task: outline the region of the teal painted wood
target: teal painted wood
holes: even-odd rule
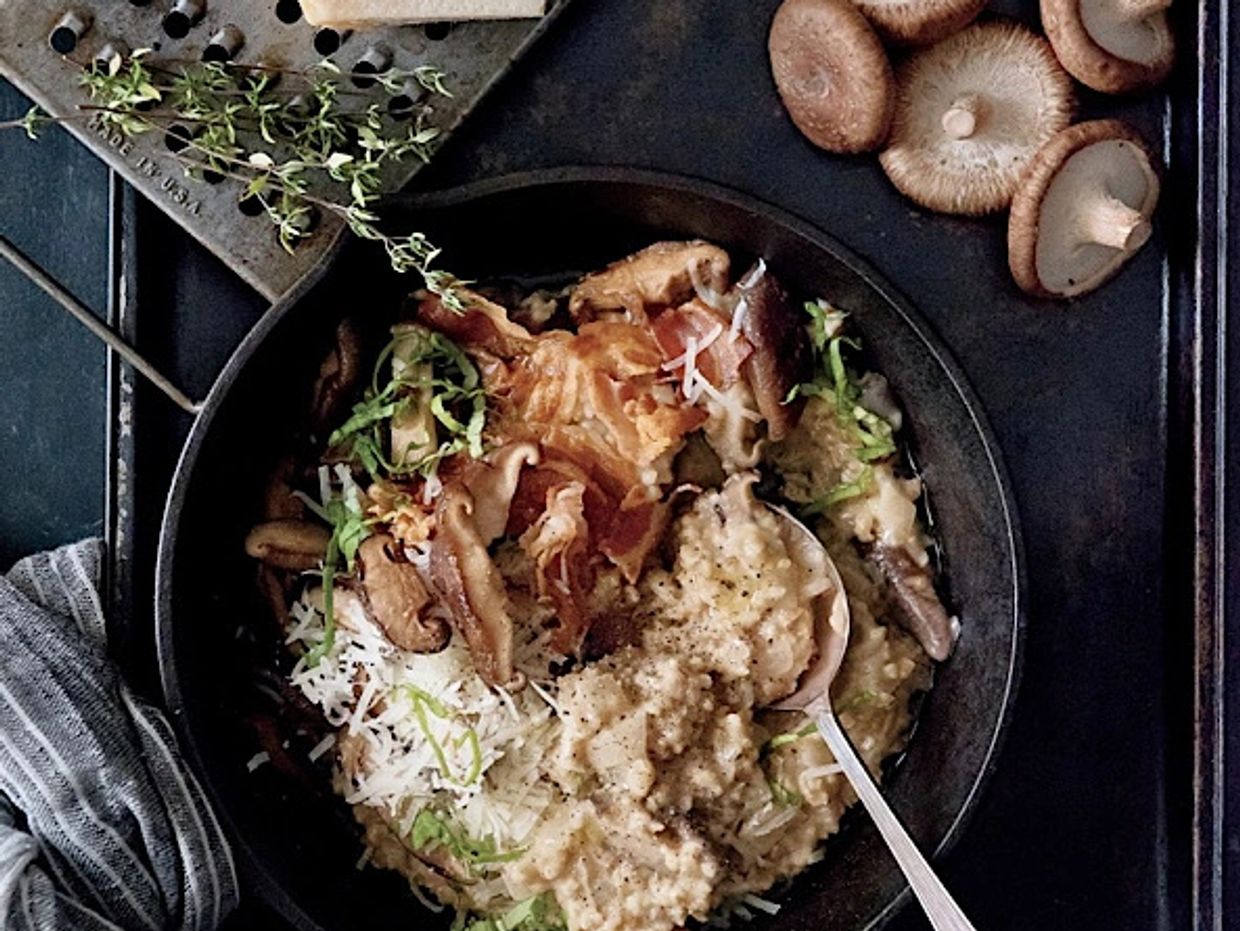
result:
[[[105,423],[105,349],[89,333],[7,263],[0,263],[0,476],[6,476],[0,496],[0,567],[6,567],[21,555],[103,531]],[[0,231],[102,317],[107,304],[108,174],[106,167],[62,130],[52,128],[34,143],[18,131],[0,132]],[[20,117],[30,104],[8,84],[0,80],[0,120]]]

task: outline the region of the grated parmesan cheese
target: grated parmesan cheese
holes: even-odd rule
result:
[[[741,899],[742,903],[750,907],[769,915],[775,915],[781,910],[778,904],[751,893],[745,893]]]
[[[317,743],[308,753],[308,759],[312,762],[317,760],[335,744],[336,738],[334,734],[329,734]]]
[[[755,423],[762,421],[761,414],[745,406],[735,394],[722,392],[697,372],[697,377],[698,396],[704,393],[727,411],[745,420]]]
[[[466,646],[457,637],[439,654],[416,654],[394,647],[370,621],[357,599],[337,600],[336,644],[313,668],[300,659],[291,673],[291,683],[319,708],[330,725],[346,728],[350,741],[361,741],[360,764],[341,774],[346,802],[380,807],[407,832],[421,809],[438,800],[444,802],[470,836],[492,838],[499,849],[519,848],[553,798],[550,787],[539,779],[538,766],[558,723],[543,692],[529,689],[513,694],[489,687],[476,674]],[[323,617],[311,590],[293,605],[288,641],[310,649],[323,639]],[[410,551],[413,565],[425,564],[424,553]],[[311,753],[323,754],[333,746],[324,740]]]
[[[829,764],[821,766],[808,768],[801,773],[800,778],[801,782],[832,776],[843,772],[843,768],[837,764]]]

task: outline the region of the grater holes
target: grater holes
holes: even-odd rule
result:
[[[68,26],[59,26],[50,34],[49,41],[53,50],[63,55],[69,54],[76,48],[77,36]]]
[[[292,24],[298,22],[302,16],[302,10],[299,0],[278,0],[275,9],[275,15],[282,22],[286,24]]]
[[[172,8],[165,16],[162,23],[164,32],[172,39],[182,39],[186,37],[191,29],[203,17],[205,10],[205,0],[176,0]]]
[[[377,83],[375,76],[386,71],[391,67],[392,59],[392,51],[385,45],[373,45],[367,49],[352,67],[352,80],[354,85],[360,89],[369,89]]]
[[[390,98],[387,105],[389,116],[397,120],[403,120],[411,118],[414,112],[415,102],[408,94],[400,94]]]
[[[231,61],[236,55],[244,43],[244,35],[238,27],[229,23],[217,31],[210,39],[202,54],[203,61],[221,63]]]
[[[163,21],[163,29],[170,38],[181,39],[188,35],[191,24],[190,18],[184,13],[175,10],[168,13]]]
[[[175,154],[182,152],[189,144],[192,139],[192,132],[182,124],[172,124],[167,128],[164,138],[165,147],[171,152]]]
[[[120,40],[106,41],[96,53],[89,67],[96,72],[106,71],[113,59],[117,56],[123,58],[129,55],[129,49],[126,43]],[[153,101],[143,101],[147,103],[153,103]]]
[[[411,118],[416,114],[428,95],[427,90],[412,80],[405,84],[400,93],[389,98],[387,108],[389,116],[395,120],[406,120]]]
[[[303,236],[307,236],[317,228],[320,222],[321,217],[318,208],[311,206],[307,212],[294,221],[294,225]],[[297,241],[295,239],[294,247]]]
[[[79,40],[90,28],[93,21],[91,16],[88,12],[76,10],[68,10],[61,18],[52,30],[48,37],[48,43],[55,52],[62,55],[68,55],[76,49]]]
[[[364,61],[360,61],[354,66],[352,80],[353,84],[360,89],[368,89],[374,86],[376,81],[373,75],[377,74],[379,69],[369,62]]]
[[[438,22],[436,23],[428,23],[423,27],[423,31],[427,39],[431,41],[441,41],[446,38],[452,30],[452,24],[445,22]]]
[[[338,51],[343,43],[350,35],[349,31],[340,32],[329,27],[324,27],[316,31],[313,38],[313,47],[320,55],[328,56]]]
[[[244,215],[248,217],[256,217],[262,215],[265,209],[261,199],[256,195],[248,195],[240,198],[237,202],[237,209]]]

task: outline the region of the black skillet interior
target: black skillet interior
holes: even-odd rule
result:
[[[534,277],[596,267],[660,237],[701,237],[728,246],[739,263],[760,255],[796,293],[826,296],[851,313],[874,364],[889,377],[908,415],[907,434],[928,485],[934,520],[943,549],[950,606],[960,615],[964,633],[954,657],[938,671],[907,754],[888,781],[888,797],[924,850],[936,851],[953,842],[990,768],[1009,712],[1018,670],[1023,611],[1021,555],[1011,500],[993,439],[958,369],[907,303],[829,237],[759,202],[705,183],[625,170],[559,170],[494,181],[394,206],[445,249],[444,263],[468,278]],[[354,869],[362,849],[342,804],[328,792],[325,760],[315,769],[304,758],[317,736],[285,721],[274,741],[255,737],[270,718],[269,704],[252,685],[255,663],[270,666],[274,652],[268,611],[259,599],[241,541],[258,514],[264,476],[300,424],[308,390],[339,318],[352,315],[377,337],[395,312],[410,281],[387,273],[375,251],[352,248],[302,297],[271,309],[226,367],[192,433],[169,499],[159,551],[157,617],[162,679],[175,722],[229,829],[252,887],[302,929],[354,929],[361,915],[373,931],[443,924],[423,909],[394,874]],[[906,893],[904,882],[868,820],[855,818],[829,843],[825,860],[783,893],[773,928],[853,931],[878,925]],[[278,759],[288,738],[287,760],[248,772],[246,762],[265,747]]]

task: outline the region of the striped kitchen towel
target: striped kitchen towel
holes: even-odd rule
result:
[[[20,561],[0,583],[0,922],[4,931],[47,931],[63,929],[150,931],[215,928],[238,900],[237,880],[228,844],[201,790],[181,758],[164,715],[132,694],[106,655],[106,633],[99,595],[103,543],[89,540]]]

